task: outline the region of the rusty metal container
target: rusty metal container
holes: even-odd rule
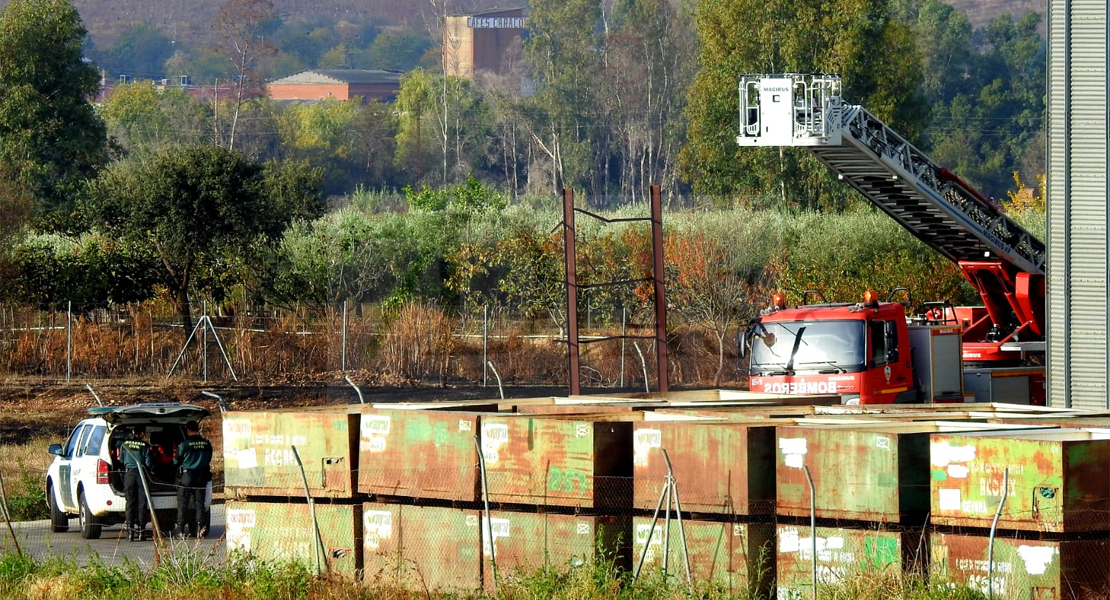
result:
[[[1107,557],[1110,552],[1110,540],[1043,541],[996,537],[993,552],[993,573],[990,568],[988,552],[989,540],[987,536],[976,536],[936,533],[931,536],[929,569],[931,581],[964,584],[989,596],[992,587],[994,597],[1019,600],[1079,600],[1104,597],[1110,583],[1110,571],[1107,567]]]
[[[630,413],[645,410],[650,410],[657,407],[666,407],[667,403],[637,402],[621,402],[591,403],[578,402],[574,403],[558,403],[546,405],[539,404],[518,406],[516,411],[520,414],[541,415],[562,415],[585,414],[614,413]]]
[[[662,452],[666,450],[673,467],[683,509],[690,512],[738,515],[768,515],[774,512],[775,490],[774,450],[776,429],[769,423],[752,425],[730,422],[635,422],[633,436],[634,508],[654,509],[658,506],[668,471]]]
[[[816,536],[817,582],[819,591],[824,586],[837,586],[862,573],[893,570],[904,572],[917,572],[927,558],[927,536],[921,531],[890,531],[819,527],[813,537],[809,526],[779,525],[777,529],[777,583],[778,599],[813,598],[813,541]]]
[[[923,523],[929,510],[927,464],[929,449],[929,432],[936,429],[929,426],[900,425],[861,428],[849,426],[815,427],[780,427],[777,432],[776,451],[777,497],[776,512],[781,515],[802,517],[810,515],[810,492],[802,466],[808,466],[816,489],[816,517],[821,518],[846,519],[908,524]]]
[[[358,505],[316,504],[315,515],[321,543],[315,544],[315,529],[310,508],[306,503],[230,501],[226,504],[226,542],[228,551],[241,551],[266,560],[279,561],[296,560],[311,569],[319,565],[322,571],[354,576],[362,563],[361,511]]]
[[[480,415],[473,413],[434,411],[364,409],[360,419],[359,438],[358,491],[367,494],[466,501],[478,501],[479,475],[475,436],[478,432]]]
[[[362,507],[363,553],[363,581],[369,585],[386,582],[410,589],[450,592],[472,592],[480,588],[482,579],[481,541],[479,511],[437,507],[424,507],[395,504],[366,503]]]
[[[1009,472],[1006,500],[998,522],[998,528],[1061,533],[1110,530],[1110,441],[1104,433],[1098,435],[1079,430],[1047,430],[1024,432],[951,434],[935,434],[931,444],[931,475],[932,523],[937,524],[989,528],[1003,493],[1004,473]]]
[[[608,517],[499,511],[492,511],[488,524],[484,514],[480,515],[483,559],[483,580],[487,589],[493,589],[493,560],[495,556],[498,578],[534,575],[539,569],[550,568],[562,571],[589,565],[598,559],[614,559],[616,568],[626,570],[630,564],[631,519],[627,517]]]
[[[305,496],[305,491],[300,470],[292,448],[296,446],[303,464],[310,493],[313,497],[352,498],[356,492],[355,472],[358,454],[359,406],[343,405],[337,406],[226,413],[223,418],[223,436],[225,493],[229,498]]]
[[[684,530],[692,577],[695,582],[713,582],[733,594],[751,593],[752,597],[763,598],[768,596],[775,577],[774,525],[768,524],[725,523],[684,518],[681,532],[672,512],[668,535],[662,518],[652,527],[652,517],[634,517],[633,522],[633,570],[644,556],[641,577],[662,571],[664,564],[664,537],[668,538],[667,551],[667,573],[681,579],[685,578],[685,561],[682,549],[682,534]],[[645,558],[643,548],[650,538],[650,542]]]
[[[630,507],[632,495],[632,426],[631,422],[579,416],[568,418],[513,416],[492,416],[481,419],[481,444],[487,470],[490,501],[520,504],[622,509]]]

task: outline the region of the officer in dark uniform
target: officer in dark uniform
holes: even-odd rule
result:
[[[120,442],[117,448],[117,457],[125,468],[124,486],[126,527],[129,541],[139,541],[143,539],[147,515],[146,498],[139,469],[140,465],[145,468],[149,468],[151,464],[149,445],[145,439],[145,426],[136,425],[129,436]]]
[[[178,513],[175,533],[179,537],[185,537],[187,525],[190,530],[188,535],[202,538],[207,532],[204,518],[206,485],[211,479],[210,463],[213,451],[211,443],[201,435],[197,421],[188,421],[185,427],[187,436],[177,447],[174,459],[175,464],[179,465],[179,476],[177,496]]]

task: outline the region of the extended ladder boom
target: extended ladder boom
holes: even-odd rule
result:
[[[937,164],[860,105],[841,105],[839,78],[833,76],[783,75],[779,76],[744,76],[740,86],[741,128],[737,141],[742,146],[807,146],[816,157],[922,241],[955,262],[983,260],[994,256],[1014,266],[1019,272],[1044,274],[1045,246],[967,184]]]
[[[984,301],[994,326],[991,335],[998,339],[1022,333],[1023,341],[1044,336],[1043,283],[1046,246],[957,176],[942,167],[861,106],[842,104],[840,77],[833,75],[788,74],[742,76],[740,83],[740,133],[736,139],[740,146],[796,146],[808,148],[819,160],[927,245],[959,265]]]

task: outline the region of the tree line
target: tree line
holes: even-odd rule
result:
[[[888,288],[914,281],[923,297],[957,300],[968,293],[956,273],[881,215],[875,215],[811,157],[791,150],[740,150],[735,146],[737,74],[748,72],[840,72],[848,100],[862,103],[946,164],[996,196],[1042,172],[1044,42],[1037,32],[1039,16],[999,17],[986,30],[972,31],[964,16],[936,0],[724,1],[620,0],[605,9],[597,0],[533,0],[523,52],[506,75],[447,78],[435,66],[406,73],[396,102],[275,103],[252,93],[269,40],[272,5],[268,0],[233,0],[219,19],[235,92],[215,103],[146,82],[120,86],[94,107],[100,75],[84,55],[85,29],[69,0],[12,0],[0,15],[0,289],[5,300],[52,308],[72,300],[82,309],[166,297],[189,326],[191,298],[323,306],[346,300],[396,306],[421,298],[470,308],[491,303],[513,307],[562,327],[562,263],[554,192],[573,187],[597,210],[642,211],[649,185],[661,183],[669,195],[667,277],[682,318],[718,335],[753,309],[771,286],[799,293],[819,281],[845,299],[866,287]],[[645,277],[646,236],[634,227],[616,227],[581,245],[583,276],[598,281]],[[636,286],[592,293],[584,300],[605,316],[646,301]]]

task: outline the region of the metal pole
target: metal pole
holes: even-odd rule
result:
[[[488,386],[488,371],[487,367],[488,363],[488,323],[489,325],[488,310],[489,307],[487,303],[483,308],[483,387]]]
[[[644,544],[644,548],[633,576],[632,584],[634,585],[637,580],[647,556],[655,528],[659,518],[659,514],[662,509],[669,487],[666,482],[660,494],[656,508],[654,512],[652,522],[647,534]]]
[[[352,387],[353,387],[357,394],[359,399],[359,404],[365,404],[363,396],[358,386],[351,380],[349,376],[345,376],[344,378],[347,383]]]
[[[206,326],[212,330],[213,337],[229,371],[234,381],[237,381],[237,377],[234,371],[227,353],[209,317],[205,316]]]
[[[72,318],[72,302],[67,300],[67,311],[66,334],[67,341],[66,352],[66,381],[70,382],[71,378],[72,338],[72,330],[71,326]]]
[[[320,557],[323,552],[323,548],[322,541],[316,514],[314,502],[311,496],[303,463],[295,445],[290,446],[298,464],[306,497],[306,500],[310,510],[310,514],[313,524],[315,535],[314,547],[317,575],[322,573]]]
[[[569,395],[581,395],[579,372],[579,344],[578,333],[576,259],[575,217],[573,191],[566,187],[563,191],[564,225],[564,245],[566,272],[566,282],[569,378]]]
[[[816,529],[815,506],[815,489],[808,466],[803,465],[804,472],[810,491],[810,516],[811,538],[811,559],[812,565],[813,599],[817,600],[818,596],[817,561],[817,542]]]
[[[347,340],[348,318],[348,301],[346,298],[343,303],[342,322],[341,356],[341,372],[345,374],[346,372],[346,358]]]
[[[665,270],[663,248],[663,236],[660,187],[656,185],[650,187],[651,197],[651,216],[653,243],[653,276],[655,307],[656,327],[658,390],[663,393],[668,392],[668,356],[666,334]]]
[[[481,446],[480,438],[480,434],[476,434],[474,439],[478,457],[486,524],[486,533],[489,537],[489,541],[492,576],[492,591],[496,595],[497,579],[496,552],[492,530],[492,522],[490,512],[489,501],[488,484],[484,456]]]
[[[86,387],[96,400],[98,402],[98,406],[103,407],[103,403],[100,398],[94,390],[90,384],[86,384]]]
[[[496,377],[498,384],[500,398],[503,400],[505,399],[501,379],[496,369],[491,361],[488,361],[488,366],[494,373]]]
[[[620,381],[619,385],[622,389],[625,384],[625,359],[627,335],[627,311],[626,307],[622,307],[622,318],[621,341],[620,374]]]
[[[682,546],[687,584],[692,589],[692,574],[687,542],[685,535],[682,517],[682,508],[677,484],[677,480],[674,476],[673,467],[666,450],[661,448],[661,450],[668,469],[668,478],[673,489],[673,493],[676,509],[677,520]]]
[[[988,547],[988,598],[993,600],[994,596],[993,569],[994,565],[993,554],[993,550],[997,526],[1000,516],[1005,504],[1006,496],[1008,492],[1008,467],[1004,468],[1001,495],[991,526]]]
[[[222,397],[214,393],[206,391],[199,392],[203,395],[216,399],[221,414],[227,412],[228,408]]]
[[[154,559],[156,565],[160,565],[160,554],[159,547],[162,541],[161,533],[156,514],[145,471],[145,466],[141,464],[130,448],[121,444],[121,447],[135,463],[138,467],[138,472],[151,519],[152,531],[155,540],[154,549]],[[140,529],[140,541],[143,532]],[[141,513],[138,518],[141,520]]]
[[[11,521],[6,498],[6,492],[2,477],[0,474],[0,508],[2,508],[3,516],[8,530],[11,536],[18,555],[22,557],[22,551],[19,545],[18,539],[11,524]]]
[[[663,557],[662,572],[665,581],[669,567],[669,544],[671,513],[673,486],[669,476],[667,476],[665,485],[666,499],[664,516],[663,535]]]
[[[197,331],[203,324],[199,319],[190,333],[181,351],[171,366],[166,377],[170,377],[185,354],[189,346],[194,338]]]
[[[203,382],[207,383],[207,326],[202,329],[202,339],[201,343],[202,349],[203,379]],[[201,322],[207,325],[207,303],[205,300],[203,303],[203,314],[201,320]]]

